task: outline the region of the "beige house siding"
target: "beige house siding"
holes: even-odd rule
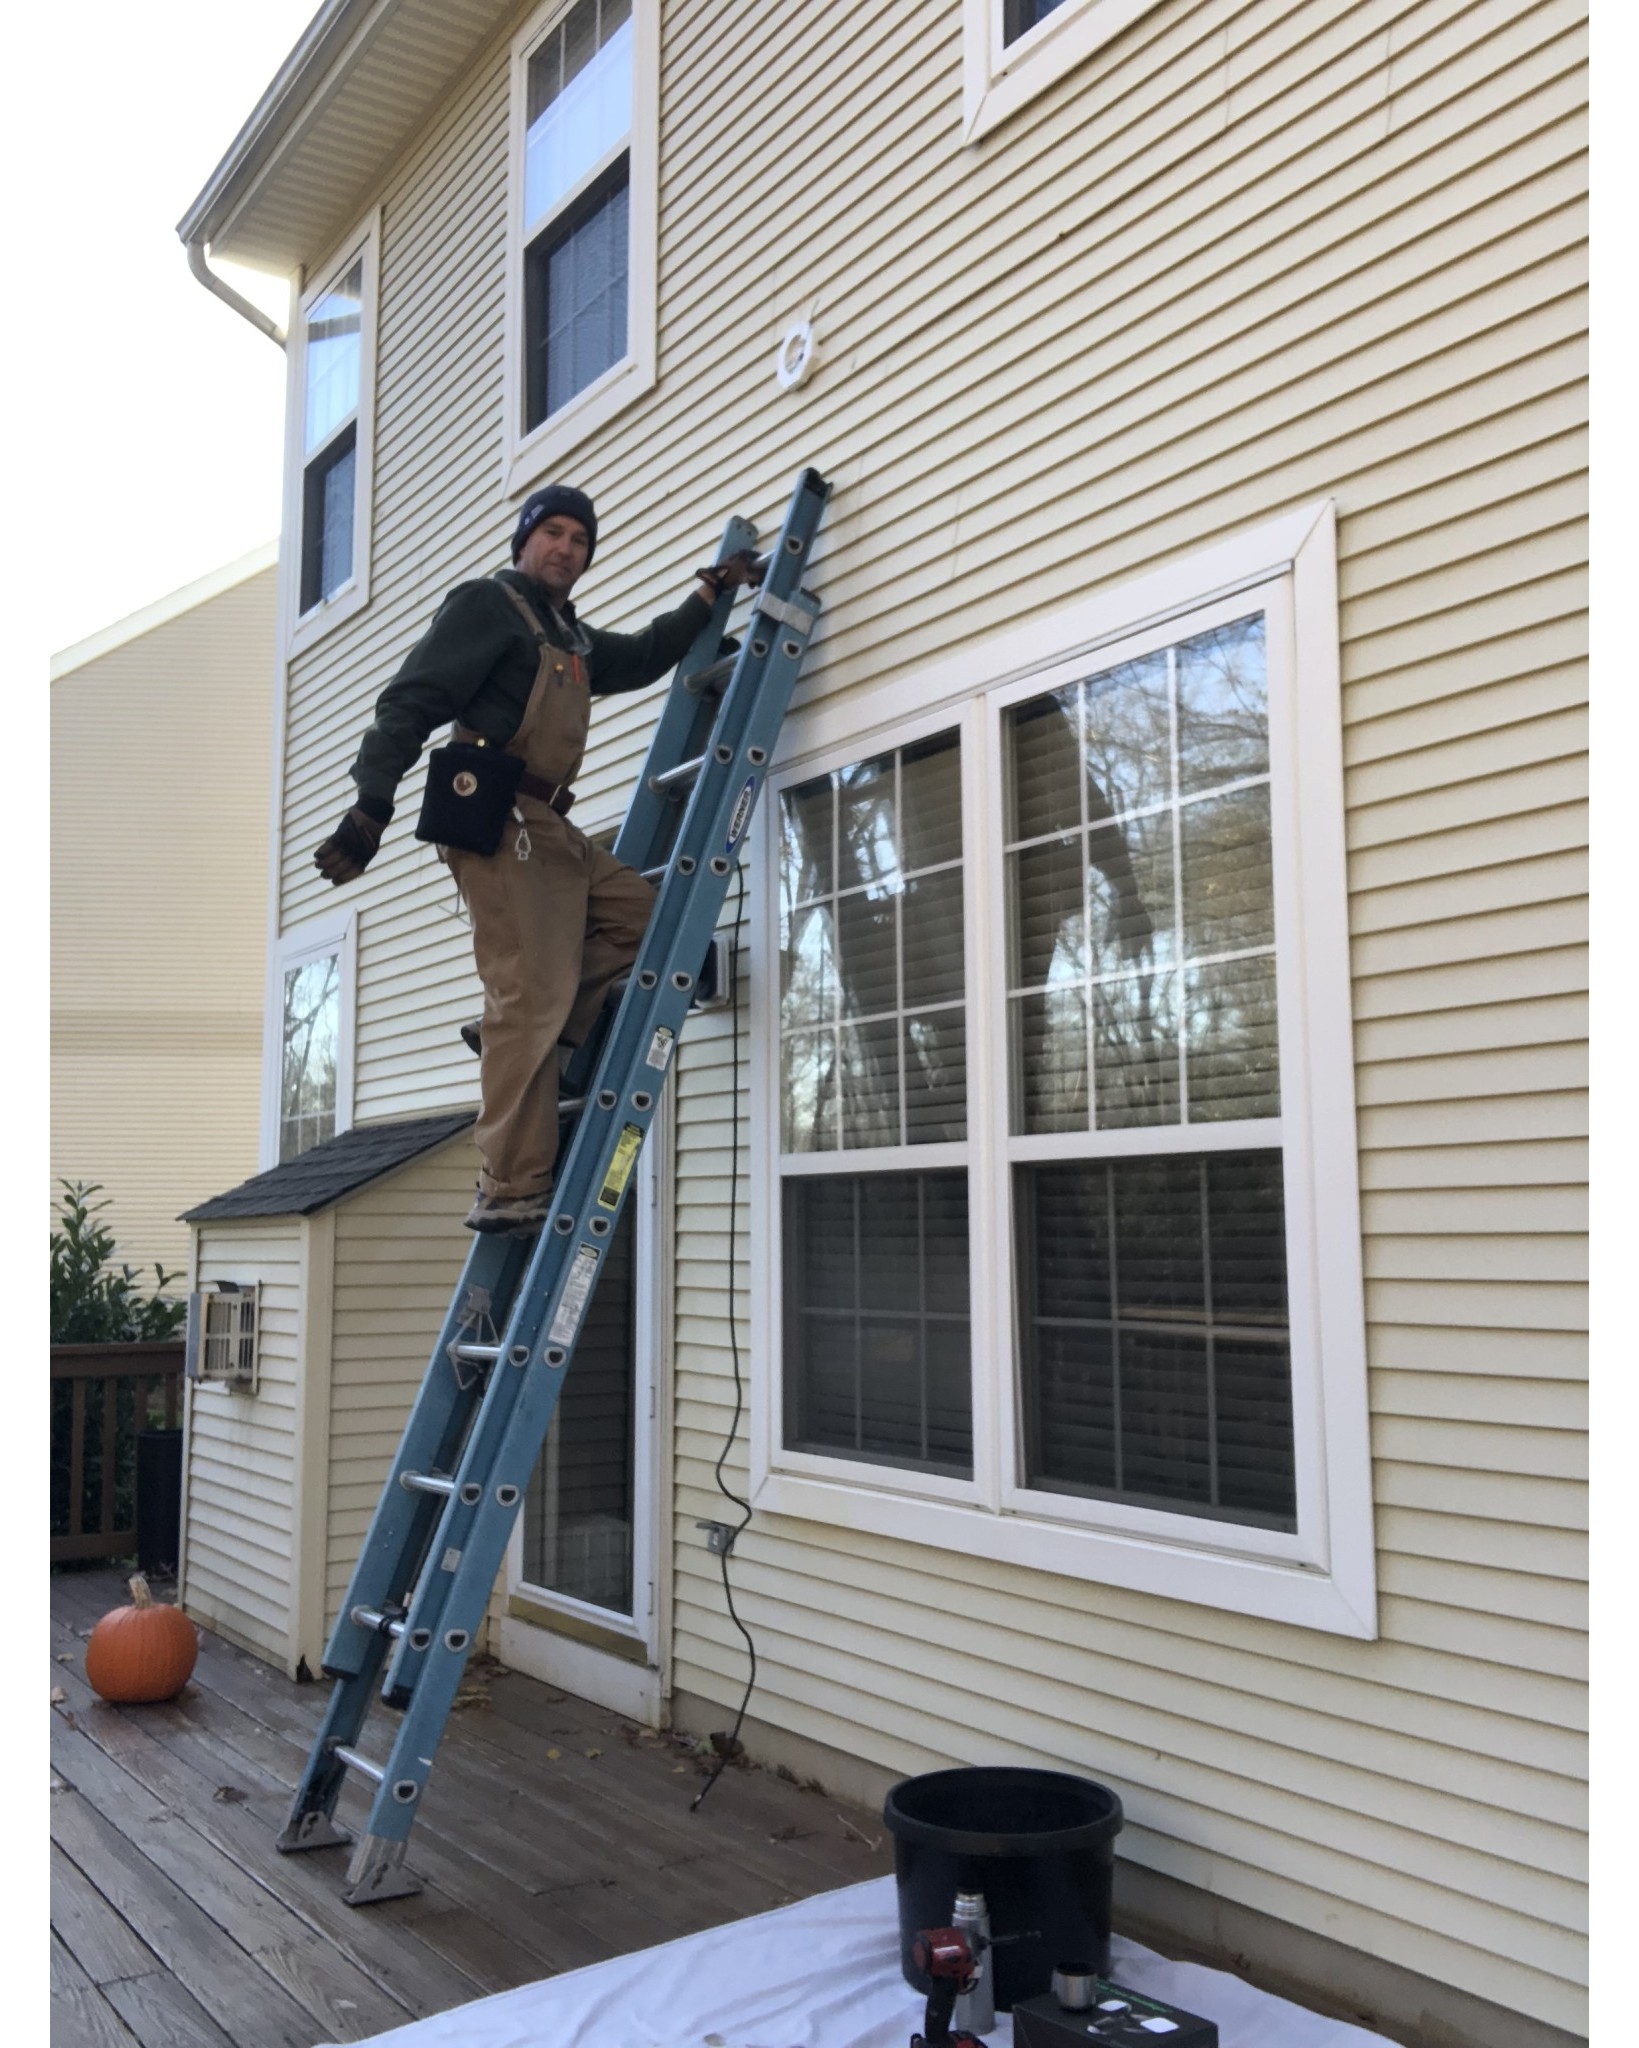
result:
[[[460,1223],[473,1192],[477,1158],[469,1136],[440,1147],[339,1204],[335,1212],[331,1442],[324,1564],[324,1629],[327,1636],[338,1612],[472,1239]]]
[[[1128,1858],[1567,2030],[1583,2023],[1583,1011],[1583,16],[1575,0],[1165,0],[976,149],[959,145],[961,9],[922,0],[857,15],[870,101],[837,97],[834,10],[753,10],[727,67],[707,17],[672,5],[663,18],[659,386],[568,465],[598,499],[604,538],[584,595],[592,618],[629,626],[674,601],[726,511],[773,521],[806,461],[837,483],[814,578],[828,609],[799,697],[838,696],[1324,496],[1338,506],[1350,900],[1382,1638],[1361,1642],[790,1520],[760,1517],[737,1548],[737,1600],[758,1641],[760,1718],[892,1770],[1002,1757],[1065,1762],[1121,1791]],[[286,739],[282,920],[289,927],[333,903],[308,861],[347,795],[345,771],[373,698],[449,583],[500,562],[512,509],[500,499],[506,60],[498,44],[384,185],[372,605],[293,665]],[[733,1705],[745,1666],[693,1521],[717,1510],[710,1472],[733,1403],[724,1298],[731,1107],[724,1021],[698,1019],[680,1056],[678,1086],[675,1685]],[[476,993],[447,878],[411,837],[416,775],[361,902],[357,1116],[402,1115],[470,1100],[471,1070],[453,1035]],[[646,698],[602,710],[577,823],[615,818],[653,711]],[[787,320],[813,310],[826,361],[798,397],[777,392],[769,365]],[[972,1608],[960,1653],[925,1645],[927,1613]],[[361,1376],[361,1441],[392,1434]]]
[[[295,1667],[290,1647],[296,1627],[297,1479],[304,1302],[304,1218],[279,1217],[203,1226],[197,1256],[198,1284],[222,1280],[260,1283],[258,1375],[256,1391],[218,1386],[189,1388],[180,1599],[194,1618],[283,1668]]]
[[[101,1182],[124,1260],[182,1271],[189,1248],[179,1213],[256,1170],[267,919],[266,855],[273,706],[276,571],[267,550],[208,580],[199,599],[186,592],[132,619],[57,657],[51,686],[52,1116],[50,1163],[53,1208],[63,1179]]]

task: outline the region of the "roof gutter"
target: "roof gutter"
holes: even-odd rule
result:
[[[197,280],[283,349],[287,341],[286,331],[209,268],[204,240],[191,240],[185,244],[190,270]]]

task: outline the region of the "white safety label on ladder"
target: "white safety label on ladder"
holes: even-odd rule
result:
[[[663,1073],[669,1064],[674,1042],[674,1033],[662,1025],[653,1034],[646,1058],[646,1064]]]
[[[592,1246],[583,1242],[577,1249],[556,1314],[549,1329],[549,1342],[565,1346],[572,1342],[583,1318],[595,1278],[600,1253]]]

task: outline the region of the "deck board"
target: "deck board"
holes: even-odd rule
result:
[[[694,1815],[702,1768],[683,1748],[594,1705],[515,1673],[474,1666],[470,1705],[452,1715],[407,1859],[426,1884],[421,1896],[353,1910],[341,1902],[345,1849],[281,1857],[273,1845],[328,1699],[328,1685],[297,1683],[207,1632],[193,1680],[174,1703],[117,1709],[95,1698],[83,1676],[84,1640],[97,1617],[124,1597],[118,1573],[55,1573],[52,1580],[53,2048],[296,2048],[359,2040],[435,2011],[888,1871],[893,1859],[878,1818],[768,1773],[730,1768]],[[348,1783],[338,1817],[356,1828],[368,1811],[364,1788]]]

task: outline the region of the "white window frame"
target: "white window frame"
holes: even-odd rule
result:
[[[525,291],[524,175],[529,59],[539,44],[569,13],[575,0],[545,0],[512,41],[505,274],[503,404],[503,491],[516,497],[550,477],[579,445],[654,386],[657,378],[657,271],[660,0],[633,0],[633,104],[629,146],[628,348],[624,356],[556,412],[527,433],[523,427]],[[616,152],[595,164],[560,204],[566,208],[605,171]]]
[[[358,912],[349,909],[307,921],[282,935],[271,949],[265,1001],[260,1167],[264,1171],[278,1164],[283,1054],[283,990],[287,971],[334,953],[338,960],[339,1000],[336,1106],[336,1136],[350,1127],[353,1120],[355,1059]]]
[[[787,721],[755,832],[761,927],[752,954],[753,1503],[759,1509],[1366,1639],[1377,1632],[1347,917],[1334,508],[1329,501],[1297,511],[1115,589],[960,649],[940,665],[795,711]],[[1003,960],[1002,717],[1007,706],[1117,661],[1260,608],[1268,630],[1282,1116],[1297,1502],[1295,1533],[1025,1489],[1016,1483],[1010,1162],[1022,1152],[1088,1152],[1087,1140],[1008,1138],[1005,991],[989,964]],[[789,1451],[781,1444],[781,1182],[779,1081],[777,819],[781,788],[957,724],[962,730],[971,1121],[966,1145],[820,1155],[864,1170],[930,1168],[964,1153],[969,1163],[975,1464],[969,1480]],[[1272,1135],[1262,1123],[1190,1128],[1192,1152]],[[1140,1131],[1099,1134],[1099,1153],[1154,1150],[1154,1138]]]
[[[290,622],[286,652],[293,657],[361,611],[370,600],[376,368],[381,232],[380,209],[376,208],[350,233],[302,291],[287,350],[286,463],[284,518],[284,615]],[[352,574],[332,595],[301,612],[306,421],[307,329],[309,311],[362,259],[359,395],[356,415],[353,560]]]
[[[1157,0],[1069,0],[1011,44],[1003,43],[1003,0],[964,0],[963,97],[963,141],[972,143],[1004,121],[1157,4]]]

